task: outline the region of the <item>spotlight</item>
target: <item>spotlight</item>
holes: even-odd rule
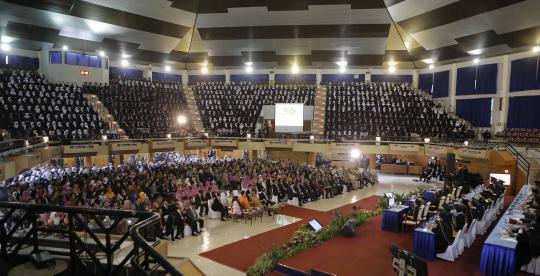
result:
[[[124,53],[123,52],[122,57],[123,59],[127,59],[131,57],[131,55]]]
[[[347,69],[347,68],[343,66],[344,67],[340,67],[339,70],[340,73],[346,73]]]
[[[172,138],[172,134],[168,133],[167,135],[166,133],[166,137],[167,139],[171,139]]]
[[[504,173],[508,174],[509,172],[510,171],[506,169],[505,171],[504,169]]]
[[[430,64],[429,67],[429,69],[433,70],[435,66],[432,64]]]
[[[63,51],[67,51],[69,49],[67,45],[63,45],[62,48]]]
[[[108,135],[102,135],[101,138],[104,142],[105,141],[108,139],[107,136]]]
[[[3,35],[1,37],[1,42],[4,43],[9,43],[13,42],[14,39],[10,37]]]
[[[483,53],[483,50],[481,49],[476,49],[468,51],[467,52],[468,54],[473,55],[479,55]]]
[[[431,160],[434,160],[436,158],[433,156],[432,155]]]
[[[2,43],[0,46],[0,49],[4,51],[8,51],[12,48],[11,47],[10,45],[6,43]]]
[[[208,74],[209,69],[207,69],[209,68],[205,66],[201,68],[201,72],[204,74]]]
[[[247,133],[246,136],[248,139],[251,139],[251,133]]]
[[[476,57],[473,61],[474,64],[478,64],[480,60],[477,58]]]
[[[376,139],[377,142],[380,142],[381,141],[381,137],[377,136]]]
[[[252,66],[253,64],[253,62],[249,61],[250,62],[245,62],[245,65],[248,66]]]
[[[100,52],[99,50],[99,56],[104,57],[105,56],[105,52],[101,50]]]
[[[186,116],[183,115],[179,115],[177,118],[177,122],[182,125],[183,123],[184,125],[187,121],[187,120]]]
[[[396,67],[395,66],[391,66],[388,68],[388,72],[393,74],[394,73],[396,72]]]
[[[165,65],[165,71],[170,72],[171,71],[171,67],[167,65],[166,67]]]
[[[247,65],[245,69],[245,70],[247,74],[251,74],[253,71],[253,67],[249,65]]]
[[[358,159],[360,156],[360,151],[357,149],[353,149],[350,154],[351,156],[351,158],[356,159]]]
[[[430,143],[431,139],[430,141],[430,138],[424,138],[424,143]]]
[[[48,136],[44,136],[43,138],[43,142],[46,143],[50,142],[49,141],[49,137]]]
[[[297,65],[293,65],[291,68],[291,72],[294,74],[298,74],[300,70],[299,66]]]
[[[314,135],[310,135],[310,138],[309,139],[313,141],[315,138],[315,136]]]
[[[469,145],[469,141],[464,141],[464,145],[467,146]]]
[[[539,53],[540,51],[540,46],[534,46],[532,49],[533,53]]]
[[[129,61],[125,59],[121,60],[121,66],[123,67],[127,67],[129,65]]]
[[[433,64],[435,62],[434,59],[430,58],[422,60],[423,62],[429,64]]]

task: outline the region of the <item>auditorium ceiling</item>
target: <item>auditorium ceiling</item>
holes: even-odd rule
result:
[[[103,50],[114,60],[127,56],[135,62],[157,65],[167,63],[178,68],[199,68],[204,62],[213,67],[227,67],[244,66],[245,62],[253,62],[255,67],[287,67],[294,63],[304,67],[321,68],[337,67],[336,62],[346,60],[349,67],[378,68],[395,62],[399,68],[422,68],[428,66],[423,60],[431,59],[439,64],[522,51],[540,43],[540,0],[237,0],[4,0],[0,0],[0,32],[13,40],[12,47],[33,50],[67,45],[72,50],[93,52]]]

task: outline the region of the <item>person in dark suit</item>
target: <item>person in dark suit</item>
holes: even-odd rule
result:
[[[202,228],[204,228],[204,220],[200,218],[200,217],[195,208],[195,204],[193,202],[188,208],[186,214],[187,219],[189,223],[192,223],[196,225],[196,223],[198,223],[202,232]],[[200,233],[198,230],[197,233]],[[194,229],[197,230],[197,229],[198,228]]]
[[[195,208],[199,211],[199,215],[202,216],[206,214],[208,214],[208,206],[206,197],[203,195],[203,191],[201,190],[199,190],[197,194],[195,196]]]
[[[461,205],[457,205],[459,206],[456,206],[456,215],[455,213],[453,217],[454,225],[454,229],[457,231],[462,230],[466,223],[468,223],[467,218],[467,217],[465,214],[465,207]]]
[[[439,214],[440,218],[437,221],[437,226],[432,230],[435,235],[435,240],[436,244],[435,247],[435,251],[437,254],[445,252],[448,246],[452,244],[454,240],[452,226],[450,216],[447,212],[444,211]]]
[[[183,231],[186,224],[190,227],[192,232],[192,236],[196,236],[201,233],[198,230],[197,225],[195,220],[191,219],[190,218],[190,213],[192,212],[196,214],[197,213],[190,205],[190,207],[183,209],[179,209],[178,212],[178,226],[181,236],[184,237],[184,231]]]

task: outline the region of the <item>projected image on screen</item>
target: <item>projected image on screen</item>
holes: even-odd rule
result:
[[[511,183],[511,175],[509,174],[501,174],[491,173],[490,176],[490,178],[494,178],[495,179],[490,179],[491,181],[495,180],[500,182],[504,185],[510,185]]]
[[[303,114],[304,104],[275,104],[275,132],[302,132],[304,119]]]

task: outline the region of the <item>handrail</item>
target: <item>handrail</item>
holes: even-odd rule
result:
[[[182,276],[182,273],[177,270],[167,259],[157,252],[152,245],[148,244],[146,240],[142,236],[139,231],[143,229],[153,225],[160,222],[160,214],[154,213],[151,217],[144,220],[134,225],[130,230],[130,234],[133,241],[136,252],[134,256],[131,258],[130,262],[132,266],[138,274],[147,275],[151,274],[143,268],[139,263],[139,260],[141,256],[138,251],[139,248],[142,249],[142,253],[145,255],[149,255],[157,264],[157,265],[162,267],[169,273],[174,276]]]

